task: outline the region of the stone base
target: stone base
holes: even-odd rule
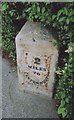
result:
[[[40,88],[38,87],[40,86],[36,87],[35,85],[26,84],[28,85],[23,84],[23,85],[19,83],[18,87],[19,85],[19,90],[22,91],[27,92],[31,93],[30,92],[34,94],[41,95],[41,94],[49,97],[52,98],[52,92],[48,92],[48,90],[44,90]]]

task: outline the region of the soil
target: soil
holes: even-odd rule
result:
[[[12,60],[12,59],[13,58],[9,57],[9,53],[4,50],[2,50],[2,58],[4,58],[8,60],[11,64],[11,66],[16,66],[17,64],[17,62]]]

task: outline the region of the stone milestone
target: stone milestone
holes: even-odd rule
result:
[[[21,30],[16,37],[15,41],[16,43],[17,62],[18,77],[19,81],[19,87],[21,90],[25,90],[30,92],[42,94],[52,97],[53,93],[53,89],[55,81],[55,70],[58,58],[58,49],[56,43],[56,41],[50,32],[44,27],[39,23],[35,22],[31,22],[27,21],[24,26],[23,26]]]

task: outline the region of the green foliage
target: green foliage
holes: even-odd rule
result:
[[[28,9],[24,12],[28,13],[26,15],[28,16],[25,16],[29,19],[27,20],[34,21],[38,21],[42,23],[42,22],[46,24],[46,20],[47,21],[49,16],[49,12],[47,12],[51,9],[46,9],[47,5],[46,4],[46,7],[44,3],[43,2],[41,7],[40,4],[40,3],[31,3],[31,7],[27,8]]]
[[[58,66],[56,72],[56,82],[57,84],[55,97],[58,101],[59,102],[58,104],[57,111],[60,116],[64,118],[71,118],[72,114],[72,104],[73,84],[74,86],[73,78],[74,68],[73,64],[74,56],[73,51],[74,53],[74,33],[73,29],[74,17],[74,12],[73,8],[74,4],[73,2],[69,3],[58,3],[58,2],[54,4],[55,3],[44,2],[46,3],[31,2],[27,3],[29,2],[21,3],[22,2],[16,3],[6,3],[6,2],[2,4],[3,16],[2,28],[3,30],[3,49],[4,49],[9,52],[10,57],[12,57],[15,61],[16,56],[15,55],[15,44],[14,39],[17,33],[18,33],[18,29],[20,30],[18,26],[21,28],[23,24],[20,27],[20,24],[16,26],[16,22],[17,24],[21,21],[24,20],[24,24],[26,20],[41,22],[44,26],[48,26],[49,28],[53,27],[56,31],[57,37],[57,43],[59,50],[59,55]]]
[[[60,76],[60,78],[57,90],[56,98],[59,100],[60,104],[58,108],[58,114],[60,114],[64,117],[69,118],[67,117],[71,117],[72,109],[72,96],[73,92],[72,94],[73,90],[73,84],[74,86],[73,75],[74,69],[72,65],[73,61],[72,63],[73,58],[74,46],[74,44],[73,43],[69,43],[69,44],[68,48],[65,52],[69,53],[68,60],[67,62],[66,60],[65,67],[61,70],[61,74],[60,75],[58,74],[59,72],[56,73]]]
[[[2,6],[2,11],[3,11],[7,10],[8,6],[7,3],[4,3]]]
[[[9,7],[7,3],[3,3],[2,8],[3,11],[2,16],[2,46],[3,50],[8,52],[9,56],[10,57],[15,61],[16,58],[15,53],[15,40],[14,42],[15,38],[15,34],[16,32],[13,25],[11,17],[10,11],[8,11]]]

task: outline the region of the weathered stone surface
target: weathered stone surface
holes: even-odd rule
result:
[[[51,97],[53,92],[54,79],[55,69],[56,64],[58,56],[58,50],[56,45],[56,41],[49,32],[49,31],[42,27],[41,24],[32,22],[30,22],[28,20],[19,33],[16,37],[16,43],[17,59],[18,75],[20,88],[26,90],[32,91],[33,92],[45,94]]]
[[[48,119],[53,118],[57,118],[58,120],[58,116],[56,111],[55,100],[51,99],[50,98],[43,95],[37,95],[30,93],[22,91],[22,93],[18,88],[18,80],[16,70],[16,66],[14,67],[10,64],[8,60],[4,58],[2,58],[2,64],[1,62],[2,66],[2,118],[8,118],[10,120],[10,118],[13,118],[13,120],[16,118],[18,119],[19,117],[20,119],[23,118],[50,118]],[[0,109],[0,116],[1,114],[1,107]],[[0,117],[1,119],[1,115]]]

